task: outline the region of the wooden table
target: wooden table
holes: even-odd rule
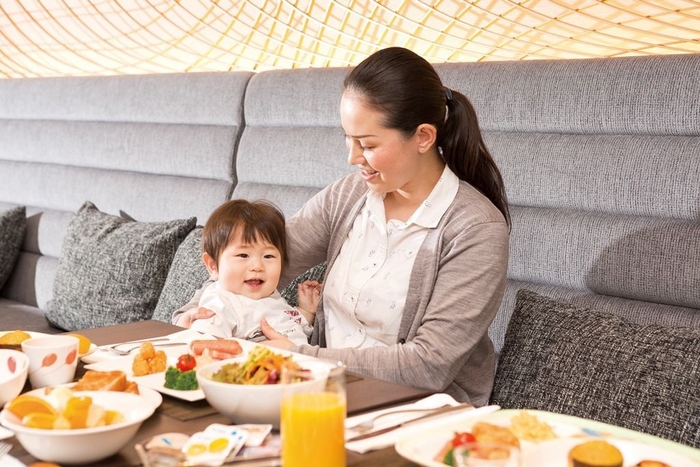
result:
[[[346,386],[348,410],[350,416],[384,407],[400,404],[419,399],[432,393],[428,391],[404,386],[363,376],[356,378],[350,378]],[[161,433],[176,432],[191,434],[202,430],[212,423],[231,424],[230,420],[217,413],[185,421],[168,416],[159,408],[154,415],[146,420],[134,438],[134,442],[127,445],[118,454],[99,462],[99,466],[110,467],[135,466],[142,465],[133,445]],[[76,331],[88,337],[97,345],[103,345],[162,336],[181,330],[182,328],[158,321],[145,321],[81,331]],[[391,447],[361,455],[350,451],[347,452],[347,466],[379,465],[394,467],[416,465],[400,457]],[[10,438],[13,448],[10,454],[28,465],[37,460],[24,450],[15,438]],[[80,378],[85,371],[80,364],[75,378]],[[163,394],[164,399],[179,403],[180,401]],[[28,382],[25,390],[30,389]]]

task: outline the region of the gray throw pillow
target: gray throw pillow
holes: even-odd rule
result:
[[[526,408],[542,410],[591,419],[651,434],[700,448],[700,434],[697,417],[700,412],[700,329],[638,324],[614,315],[600,312],[551,299],[527,290],[519,290],[516,305],[507,331],[497,370],[491,403],[513,409]]]
[[[137,222],[100,212],[94,204],[86,202],[79,210],[71,221],[63,244],[54,286],[54,297],[47,304],[46,318],[55,326],[68,330],[91,328],[136,321],[151,319],[176,251],[189,232],[195,227],[196,218],[163,222]]]
[[[0,213],[0,290],[4,286],[12,271],[19,255],[26,231],[26,210],[24,206],[20,206],[1,212]]]
[[[153,319],[169,323],[171,322],[173,312],[188,303],[195,293],[210,276],[202,260],[201,240],[203,228],[197,226],[187,237],[179,247],[171,266],[164,286],[153,315]]]

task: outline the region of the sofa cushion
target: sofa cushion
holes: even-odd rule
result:
[[[700,411],[700,329],[638,324],[617,316],[565,303],[523,289],[518,292],[515,309],[507,330],[503,349],[499,360],[491,402],[506,408],[527,408],[549,411],[596,420],[651,434],[700,448],[700,433],[697,429],[697,415]]]
[[[4,286],[12,271],[21,249],[26,230],[26,210],[24,206],[20,206],[1,212],[0,213],[0,290]]]
[[[69,224],[60,257],[54,287],[54,298],[47,303],[47,319],[54,325],[67,330],[91,328],[142,320],[151,318],[167,276],[170,265],[179,246],[187,235],[195,226],[197,218],[159,222],[137,222],[100,212],[94,204],[86,202],[79,210]]]
[[[198,226],[188,235],[179,247],[173,261],[164,286],[153,315],[153,319],[169,323],[171,322],[173,312],[188,303],[195,293],[210,276],[202,260],[201,240],[203,228]]]

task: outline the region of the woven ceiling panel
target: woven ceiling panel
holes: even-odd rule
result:
[[[434,62],[606,57],[700,52],[700,2],[687,0],[571,0],[470,0],[396,0],[380,1],[358,0],[252,0],[248,1],[156,0],[0,0],[0,78],[72,75],[129,74],[193,71],[250,70],[354,65],[381,47],[406,46]]]

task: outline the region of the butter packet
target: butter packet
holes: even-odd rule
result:
[[[190,437],[182,448],[182,452],[186,455],[188,461],[192,462],[197,465],[218,466],[223,464],[229,457],[233,458],[240,450],[244,445],[248,436],[248,432],[237,427],[220,424],[211,424],[204,431],[195,433]]]
[[[261,446],[273,428],[271,424],[243,424],[234,426],[239,429],[244,430],[249,433],[245,443],[245,447],[254,447]]]

